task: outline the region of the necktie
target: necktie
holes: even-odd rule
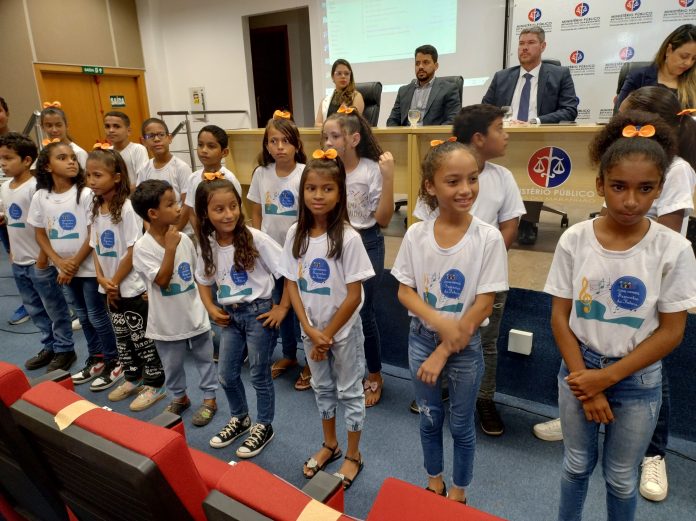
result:
[[[532,75],[526,72],[523,76],[525,80],[521,93],[517,119],[521,121],[528,121],[529,117],[529,109],[531,86],[531,81]]]

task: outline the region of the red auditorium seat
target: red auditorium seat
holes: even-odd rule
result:
[[[41,476],[35,478],[31,475],[38,472],[43,475],[40,462],[33,457],[33,453],[11,417],[9,408],[35,381],[30,383],[21,369],[8,363],[0,361],[0,518],[5,518],[11,521],[28,518],[49,521],[61,521],[70,519],[70,515],[52,483]],[[57,381],[68,389],[72,389],[72,381],[68,372],[62,371],[55,371],[38,379]]]

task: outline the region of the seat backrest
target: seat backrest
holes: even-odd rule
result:
[[[381,102],[382,86],[381,82],[370,82],[356,83],[355,88],[360,92],[363,97],[365,107],[363,113],[364,118],[369,122],[371,126],[377,126],[378,122]]]
[[[29,389],[30,385],[23,371],[17,367],[5,362],[0,362],[0,487],[10,505],[23,516],[50,521],[67,520],[68,516],[66,509],[55,487],[43,475],[42,466],[31,450],[27,441],[12,418],[9,407],[15,403],[25,391]]]
[[[631,70],[633,70],[649,66],[653,62],[645,61],[634,61],[636,62],[626,61],[622,66],[619,72],[616,94],[618,95],[620,92],[626,79],[626,77]]]
[[[456,85],[458,91],[459,99],[459,104],[462,105],[463,93],[463,81],[464,81],[462,76],[443,76],[439,78],[447,81],[452,82]]]
[[[546,59],[542,59],[542,63],[545,63],[558,66],[561,66],[561,61],[557,59],[553,58],[544,58]]]
[[[75,402],[82,401],[82,397],[51,382],[45,382],[29,390],[11,408],[13,418],[44,463],[63,500],[81,521],[111,518],[117,512],[119,519],[158,520],[205,520],[202,504],[209,491],[195,467],[185,439],[178,433],[100,408],[93,409],[79,416],[64,430],[59,430],[55,420],[56,414]]]
[[[424,519],[459,519],[469,521],[505,521],[497,517],[445,498],[421,488],[394,478],[387,478],[380,489],[366,521],[384,521],[396,519],[403,521],[420,521]]]

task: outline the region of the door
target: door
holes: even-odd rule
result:
[[[68,121],[68,133],[71,139],[87,151],[91,150],[96,140],[105,138],[103,119],[105,113],[116,110],[126,113],[131,120],[131,141],[139,142],[141,122],[149,116],[144,79],[144,70],[104,68],[104,75],[82,74],[82,67],[41,64],[35,64],[35,72],[42,101],[60,101]]]
[[[258,128],[264,128],[276,109],[293,111],[292,104],[292,94],[290,80],[290,74],[287,25],[253,29],[250,30],[250,38],[252,65]]]

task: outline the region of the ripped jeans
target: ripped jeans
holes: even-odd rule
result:
[[[441,395],[441,381],[444,376],[448,380],[450,396],[450,429],[454,443],[453,456],[453,470],[452,483],[459,488],[466,488],[472,480],[476,435],[474,420],[475,403],[483,372],[483,358],[480,338],[478,331],[471,339],[469,345],[458,353],[451,355],[435,385],[430,386],[417,379],[417,371],[425,360],[435,349],[440,342],[439,336],[425,327],[418,318],[413,317],[411,321],[408,350],[410,370],[416,398],[420,411],[420,435],[424,458],[424,467],[429,477],[436,477],[442,474],[444,467],[443,440],[443,428],[445,413]]]
[[[606,425],[602,459],[602,468],[606,486],[607,519],[614,521],[630,521],[635,518],[640,464],[650,440],[657,421],[662,395],[661,379],[662,381],[661,360],[637,371],[604,391],[614,416],[614,421]],[[565,380],[568,373],[566,365],[562,362],[558,377],[560,417],[564,436],[564,455],[558,521],[580,521],[590,478],[598,460],[599,424],[586,420],[581,402],[574,396]],[[601,356],[582,344],[581,349],[586,367],[590,369],[601,369],[621,359]]]

